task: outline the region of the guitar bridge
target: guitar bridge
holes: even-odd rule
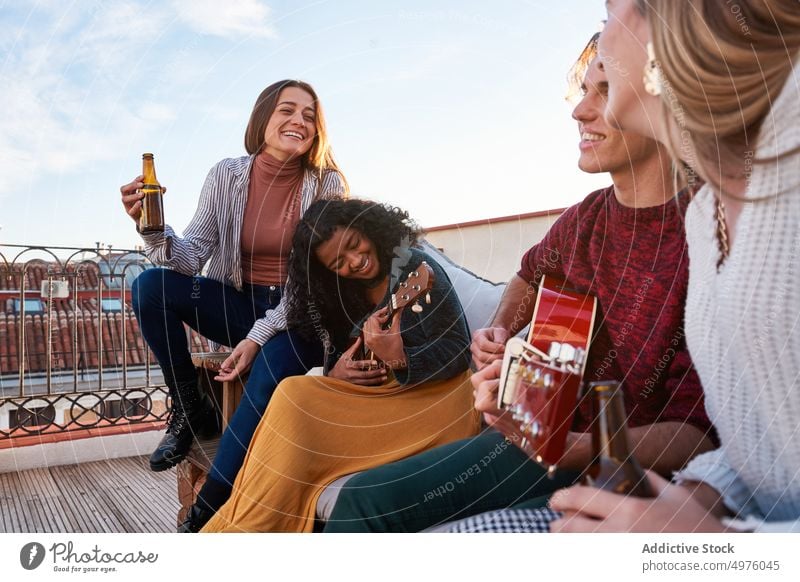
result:
[[[549,470],[555,467],[563,453],[576,402],[585,351],[566,342],[551,342],[546,353],[519,338],[512,338],[506,345],[498,392],[498,408],[508,410],[525,444],[522,448],[529,456]]]
[[[577,347],[565,342],[552,342],[548,351],[548,359],[550,364],[557,367],[574,374],[581,374],[586,355],[584,348]]]

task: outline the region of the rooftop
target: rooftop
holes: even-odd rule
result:
[[[179,506],[175,471],[152,473],[142,453],[150,450],[158,439],[167,413],[168,403],[161,373],[141,336],[131,309],[130,287],[137,274],[150,265],[138,250],[115,252],[99,249],[78,249],[0,244],[0,532],[174,532]],[[207,350],[207,342],[192,332],[190,342],[194,349]]]
[[[45,467],[18,472],[0,473],[0,532],[30,533],[37,532],[113,533],[120,532],[175,532],[178,505],[175,470],[156,473],[149,470],[146,457],[129,457],[70,465]]]

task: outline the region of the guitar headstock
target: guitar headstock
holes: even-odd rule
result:
[[[429,292],[432,288],[435,282],[435,274],[429,265],[424,260],[415,270],[410,272],[404,281],[401,282],[396,292],[391,295],[390,304],[393,311],[401,310],[409,304],[414,303],[412,310],[418,313],[422,311],[422,306],[417,302],[424,294],[426,303],[430,303],[430,297]]]

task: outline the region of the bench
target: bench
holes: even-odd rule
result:
[[[229,352],[201,352],[192,354],[192,361],[200,376],[200,385],[215,399],[221,413],[221,426],[224,431],[243,394],[243,382],[246,382],[247,374],[231,381],[219,382],[213,379],[219,370],[222,363],[230,354]]]
[[[221,434],[209,439],[196,439],[185,459],[177,465],[177,489],[180,506],[177,517],[177,524],[182,523],[190,507],[195,503],[197,496],[205,481],[218,447]],[[243,394],[243,381],[246,381],[246,376],[225,382],[219,382],[214,379],[223,361],[228,357],[229,353],[223,352],[201,352],[192,354],[192,361],[198,372],[201,388],[211,396],[220,415],[220,426],[225,430],[231,417]]]
[[[490,322],[504,290],[505,284],[496,284],[481,278],[454,263],[429,243],[423,242],[423,249],[440,264],[449,277],[465,311],[469,329],[474,330],[484,327]],[[177,523],[182,523],[189,509],[195,502],[197,494],[204,483],[219,443],[219,436],[212,439],[196,440],[187,456],[177,467],[177,484],[180,506]],[[221,414],[221,425],[224,430],[242,396],[244,378],[222,383],[213,380],[220,365],[229,354],[224,352],[205,352],[192,354],[192,359],[198,371],[201,386],[212,396]],[[323,521],[330,515],[340,490],[352,475],[347,475],[336,480],[323,491],[317,505],[317,517]],[[321,373],[315,369],[308,374]]]

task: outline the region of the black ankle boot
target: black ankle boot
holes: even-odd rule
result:
[[[209,509],[202,508],[196,504],[193,504],[189,510],[185,519],[177,528],[177,533],[198,533],[202,527],[213,517],[214,512]]]
[[[166,433],[153,453],[150,458],[150,468],[154,471],[161,471],[169,469],[183,460],[190,449],[195,436],[210,436],[214,434],[217,428],[216,415],[212,402],[207,396],[200,396],[196,382],[179,385],[171,392],[173,396],[172,407],[168,421]]]

